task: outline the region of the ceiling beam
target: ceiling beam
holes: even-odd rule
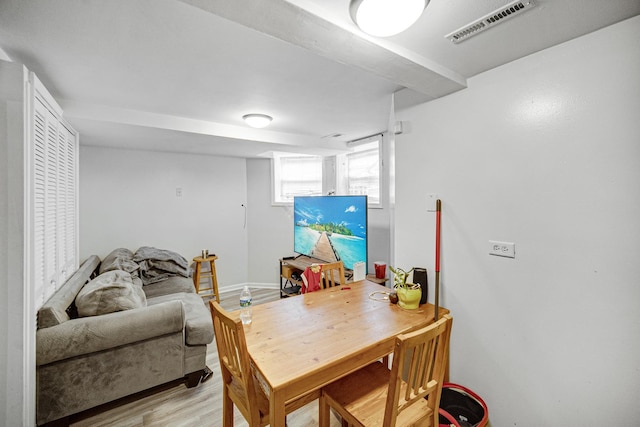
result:
[[[279,145],[287,145],[305,147],[312,147],[318,144],[320,138],[289,133],[260,129],[254,129],[247,126],[239,126],[194,119],[144,111],[111,107],[91,104],[69,100],[61,100],[65,118],[89,120],[108,123],[115,123],[175,131],[233,139],[254,141]],[[334,149],[345,149],[345,142],[339,142],[327,141],[323,146]]]
[[[284,0],[180,0],[185,3],[292,44],[302,47],[322,56],[346,65],[357,67],[421,94],[425,100],[431,100],[453,93],[466,87],[466,80],[461,76],[412,52],[402,51],[386,41],[374,39],[321,17]]]

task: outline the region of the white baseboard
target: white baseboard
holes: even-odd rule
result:
[[[222,286],[219,287],[219,293],[238,291],[242,290],[247,285],[250,289],[275,289],[275,290],[279,289],[279,285],[276,283],[266,283],[244,282],[246,283],[241,283]]]

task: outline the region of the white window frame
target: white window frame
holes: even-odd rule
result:
[[[275,153],[272,159],[272,205],[292,205],[294,196],[323,195],[323,157],[298,154],[284,153]],[[313,170],[307,166],[303,166],[303,170],[295,170],[288,172],[295,174],[296,179],[286,176],[287,163],[291,164],[296,162],[297,159],[302,163],[308,165],[309,162],[318,161],[317,165],[320,169],[319,176],[313,177]],[[310,184],[307,188],[301,188],[296,191],[295,189],[288,192],[288,194],[282,194],[283,185],[283,181],[289,181],[300,180],[300,175],[306,175],[303,179]]]
[[[273,206],[289,206],[293,204],[293,197],[298,195],[303,196],[328,194],[349,195],[361,195],[366,194],[368,198],[368,208],[382,208],[384,204],[383,143],[383,135],[379,134],[348,143],[348,153],[328,157],[316,156],[294,153],[273,153],[271,164],[271,197]],[[283,195],[282,191],[283,171],[283,159],[289,161],[315,159],[319,162],[321,170],[320,176],[314,180],[316,185],[314,191],[303,191],[293,192],[288,195]],[[349,182],[349,174],[348,167],[350,158],[354,158],[369,150],[377,150],[377,172],[378,177],[377,188],[377,195],[372,195],[369,188],[354,188]],[[302,172],[294,172],[297,180]]]
[[[366,194],[368,197],[368,203],[369,207],[382,207],[383,181],[382,142],[383,140],[382,135],[376,135],[349,144],[351,152],[337,156],[336,178],[337,190],[337,194],[356,195]],[[351,182],[349,170],[350,160],[356,159],[364,153],[377,151],[377,163],[374,167],[377,172],[377,185],[373,185],[369,187],[357,187]]]

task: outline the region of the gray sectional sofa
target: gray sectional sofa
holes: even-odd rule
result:
[[[85,410],[183,377],[188,387],[196,386],[208,370],[206,366],[206,351],[214,336],[210,313],[201,298],[195,292],[188,265],[186,269],[170,260],[133,261],[131,252],[126,249],[116,249],[102,263],[96,255],[89,257],[74,274],[44,305],[38,312],[38,328],[36,339],[37,425],[53,422],[58,425],[68,423],[70,416]],[[186,263],[185,259],[172,252],[157,250],[179,260]]]

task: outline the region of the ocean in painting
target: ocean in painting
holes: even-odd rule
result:
[[[345,266],[344,268],[353,269],[353,264],[360,261],[366,261],[366,240],[360,237],[352,236],[344,236],[334,233],[329,238],[334,248],[339,255]]]
[[[366,239],[354,236],[343,236],[334,232],[329,238],[335,251],[336,251],[347,269],[353,269],[353,263],[361,261],[366,261]],[[294,235],[296,252],[303,254],[311,254],[316,243],[321,233],[308,227],[302,226],[295,226]]]
[[[320,232],[314,230],[308,227],[300,226],[295,226],[294,233],[294,247],[297,252],[303,254],[309,254],[311,253],[316,242],[320,235]]]

